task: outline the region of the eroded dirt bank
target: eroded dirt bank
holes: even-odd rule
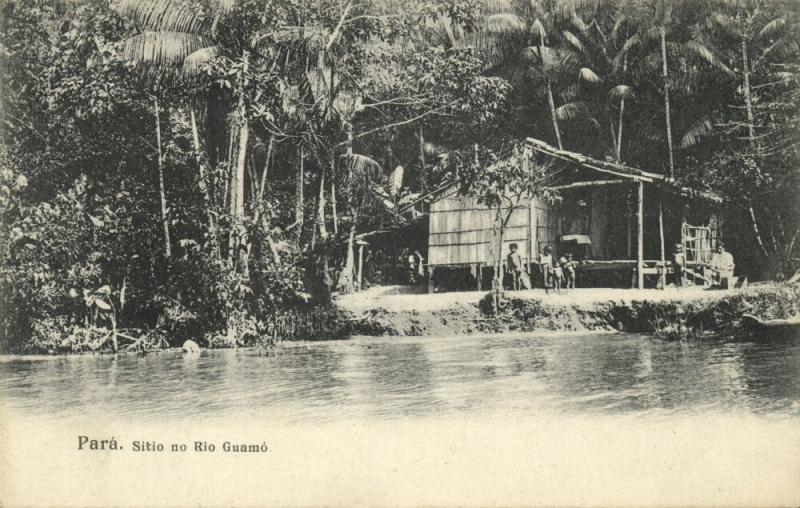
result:
[[[336,304],[348,315],[353,334],[377,336],[408,335],[412,336],[545,331],[605,331],[654,332],[673,329],[693,333],[708,331],[730,334],[741,332],[741,314],[751,314],[764,319],[785,319],[797,314],[800,285],[765,284],[735,291],[706,291],[700,288],[656,290],[582,289],[547,294],[540,290],[507,292],[504,305],[498,315],[492,315],[487,293],[469,292],[434,294],[409,294],[407,289],[397,287],[376,288],[339,298]]]

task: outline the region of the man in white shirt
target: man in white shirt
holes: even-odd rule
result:
[[[717,247],[717,252],[713,254],[709,266],[712,271],[712,283],[715,285],[727,286],[729,281],[732,279],[735,266],[733,256],[725,250],[724,244],[720,242]]]

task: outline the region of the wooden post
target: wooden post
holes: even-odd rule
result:
[[[363,256],[364,244],[359,245],[359,250],[358,267],[357,276],[358,288],[361,289],[362,285],[363,262]]]
[[[476,263],[476,272],[477,286],[477,290],[480,291],[482,290],[482,264],[480,263]]]
[[[659,197],[659,206],[658,211],[660,243],[660,257],[661,263],[660,276],[661,288],[662,290],[666,288],[666,272],[665,247],[664,229],[663,220],[663,212],[661,199]]]
[[[434,283],[434,275],[435,267],[433,266],[429,266],[428,273],[428,293],[433,293],[435,288]]]
[[[644,289],[643,258],[644,258],[643,245],[644,223],[644,186],[643,181],[639,180],[638,185],[637,214],[637,289]]]

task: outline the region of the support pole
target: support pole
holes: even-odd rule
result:
[[[660,278],[661,288],[663,291],[666,287],[666,271],[665,248],[664,226],[663,221],[663,212],[661,199],[659,197],[659,206],[658,211],[660,243],[660,261],[661,259]]]
[[[362,243],[359,247],[358,269],[357,276],[358,288],[361,289],[362,285],[363,262],[363,254],[364,246]]]
[[[435,267],[433,266],[429,266],[428,271],[428,293],[430,294],[434,293],[435,286],[434,283],[434,273]]]
[[[644,265],[643,260],[644,256],[643,247],[644,221],[644,185],[641,179],[638,183],[637,216],[637,289],[644,289],[644,276],[643,271]]]

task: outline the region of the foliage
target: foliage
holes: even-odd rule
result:
[[[118,327],[136,330],[138,350],[205,336],[209,345],[253,344],[347,328],[327,307],[334,280],[352,281],[355,235],[419,218],[421,196],[451,182],[496,210],[511,210],[520,195],[542,193],[553,167],[531,155],[519,140],[532,136],[601,158],[620,160],[654,171],[667,171],[665,116],[671,119],[676,177],[685,185],[719,193],[731,207],[728,224],[750,232],[734,239],[738,266],[765,275],[790,274],[796,267],[799,235],[797,126],[798,100],[798,8],[792,1],[694,2],[619,0],[604,2],[499,2],[476,0],[389,2],[238,0],[81,0],[70,2],[3,2],[0,42],[0,138],[0,303],[3,308],[0,347],[21,350],[87,350],[97,341],[84,335],[87,329],[108,330],[109,322],[88,323],[84,294],[108,286]],[[661,32],[668,66],[663,76]]]

